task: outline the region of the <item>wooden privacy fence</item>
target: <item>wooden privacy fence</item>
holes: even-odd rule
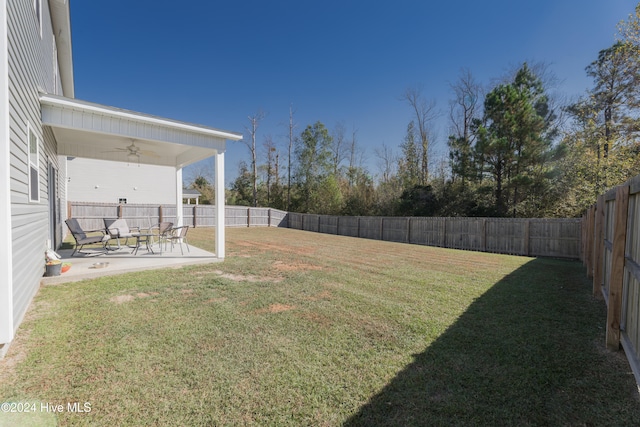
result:
[[[128,204],[69,202],[67,216],[77,218],[83,228],[90,230],[100,229],[104,227],[103,218],[126,218],[129,226],[135,227],[146,228],[163,221],[176,222],[176,205],[166,205]],[[259,208],[236,206],[225,206],[225,223],[227,227],[271,226],[276,227],[287,227],[287,212],[269,208]],[[192,227],[215,227],[215,205],[183,205],[183,225],[188,225]]]
[[[496,218],[453,218],[431,217],[353,217],[289,213],[289,228],[354,237],[459,249],[529,256],[546,256],[579,259],[581,244],[581,219],[518,219]]]
[[[586,212],[582,219],[583,240],[582,259],[586,266],[589,277],[593,277],[593,291],[596,296],[603,295],[607,305],[607,321],[606,342],[609,349],[618,350],[622,344],[637,381],[640,385],[640,175],[628,182],[613,189],[598,198],[597,203]]]
[[[529,219],[483,218],[403,217],[355,217],[289,213],[275,209],[234,206],[225,206],[225,222],[227,227],[274,226],[347,236],[451,248],[528,256],[544,256],[570,258],[579,258],[581,246],[581,219]],[[164,205],[69,202],[67,216],[76,218],[85,229],[100,229],[104,227],[103,218],[125,218],[130,226],[145,228],[162,221],[176,222],[176,205]],[[211,205],[183,205],[183,224],[195,227],[215,227],[215,207]]]

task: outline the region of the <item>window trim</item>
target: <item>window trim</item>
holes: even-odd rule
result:
[[[40,140],[29,122],[27,125],[27,140],[28,174],[28,199],[30,203],[40,203]],[[32,153],[32,136],[35,140],[35,153]],[[36,177],[31,175],[35,171]],[[34,184],[36,190],[34,195]]]

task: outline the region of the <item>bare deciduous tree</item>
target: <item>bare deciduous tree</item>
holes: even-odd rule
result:
[[[258,177],[257,166],[257,153],[256,140],[257,130],[261,121],[263,120],[266,114],[260,110],[256,114],[247,117],[251,125],[245,127],[250,135],[250,140],[246,141],[245,142],[250,151],[252,159],[251,161],[252,173],[253,195],[253,206],[257,207],[257,181]]]
[[[408,88],[401,97],[401,100],[406,101],[411,107],[415,114],[417,131],[420,139],[421,173],[420,181],[422,185],[426,185],[429,177],[429,158],[430,148],[429,125],[437,116],[436,106],[435,101],[426,101],[420,88]]]
[[[291,210],[291,201],[292,167],[292,153],[294,142],[294,130],[297,126],[294,121],[294,110],[290,104],[288,131],[289,130],[288,158],[288,166],[287,171],[288,175],[287,188],[287,210]]]
[[[383,143],[382,146],[375,149],[375,153],[378,159],[378,167],[381,174],[381,181],[387,184],[395,173],[395,168],[397,163],[397,159],[395,154],[392,149],[392,148]]]
[[[339,172],[340,164],[345,160],[347,152],[346,139],[345,132],[346,134],[346,127],[344,122],[338,122],[335,126],[333,132],[333,141],[331,149],[331,161],[333,170],[333,174],[337,177]]]
[[[479,116],[479,111],[481,107],[480,101],[482,96],[482,86],[476,82],[470,70],[466,69],[462,69],[458,80],[455,84],[451,84],[451,88],[454,94],[454,98],[451,102],[450,109],[450,116],[451,130],[452,134],[469,142],[471,135],[471,126],[473,119]]]
[[[349,185],[351,188],[354,184],[356,171],[358,167],[360,167],[363,162],[364,153],[358,145],[356,135],[358,130],[354,127],[352,131],[351,141],[349,147],[349,166],[348,173]]]
[[[277,183],[278,178],[277,176],[278,172],[277,157],[278,159],[277,147],[270,134],[265,137],[264,147],[266,155],[266,163],[265,167],[266,171],[266,182],[267,202],[267,206],[271,206],[271,190],[273,178],[275,178]]]
[[[450,111],[449,115],[451,130],[448,142],[452,176],[461,178],[462,187],[465,187],[466,179],[472,172],[472,150],[474,135],[472,131],[472,124],[474,120],[480,117],[481,104],[480,100],[483,95],[481,86],[474,79],[469,69],[462,69],[458,81],[450,86],[455,97],[450,104]]]

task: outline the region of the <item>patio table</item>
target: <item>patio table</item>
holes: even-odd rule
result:
[[[151,247],[152,243],[152,242],[151,238],[155,235],[154,234],[148,233],[137,233],[135,237],[136,237],[136,244],[132,252],[132,254],[137,255],[138,250],[140,247],[142,243],[144,243],[147,251],[152,253],[153,254],[155,253]]]

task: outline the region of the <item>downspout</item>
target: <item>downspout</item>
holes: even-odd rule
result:
[[[7,0],[0,0],[0,145],[0,240],[4,246],[0,251],[0,358],[4,355],[14,337],[13,300],[12,245],[10,181],[10,145],[10,134],[8,61],[8,45]]]

